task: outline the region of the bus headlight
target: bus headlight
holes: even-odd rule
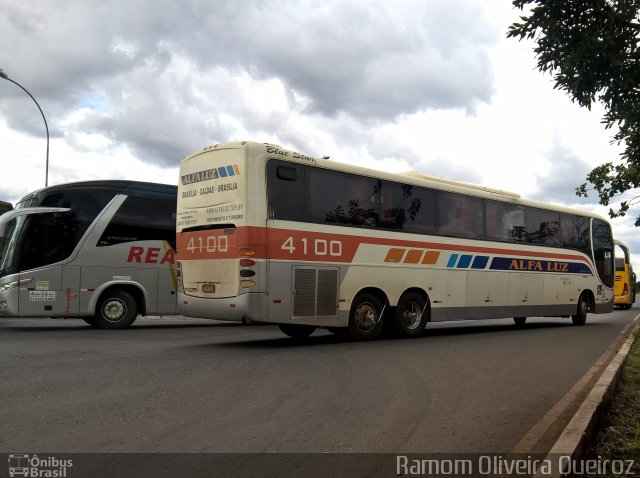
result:
[[[0,285],[0,293],[3,293],[17,287],[30,283],[33,280],[30,278],[26,279],[24,279],[10,282]]]

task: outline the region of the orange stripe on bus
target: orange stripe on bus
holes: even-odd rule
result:
[[[436,263],[440,255],[440,252],[436,251],[427,251],[423,260],[422,259],[422,264],[429,265],[437,264]]]
[[[418,264],[420,261],[424,252],[423,250],[412,249],[407,252],[406,256],[403,261],[405,263],[414,264]]]
[[[394,248],[390,248],[383,262],[399,263],[401,262],[405,252],[405,249]]]
[[[234,229],[214,229],[206,231],[177,232],[177,251],[179,260],[215,259],[238,258],[239,247],[253,247],[256,251],[255,259],[295,260],[319,262],[328,262],[351,263],[359,246],[391,246],[384,262],[401,262],[407,249],[417,248],[430,249],[422,260],[422,264],[434,264],[441,252],[460,252],[537,258],[562,259],[583,262],[596,270],[591,260],[579,254],[566,251],[538,251],[518,249],[507,244],[500,246],[474,246],[436,242],[343,234],[251,226],[244,226]]]

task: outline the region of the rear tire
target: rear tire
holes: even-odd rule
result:
[[[97,323],[95,316],[93,317],[82,317],[82,320],[86,322],[87,324],[91,326],[96,327],[98,326]]]
[[[572,321],[574,325],[582,326],[586,324],[587,315],[589,306],[586,292],[583,292],[580,296],[578,301],[576,314],[572,315]]]
[[[133,323],[137,316],[138,312],[138,306],[135,300],[131,294],[123,290],[115,289],[102,294],[97,304],[95,318],[96,326],[103,329],[123,329],[128,327]]]
[[[527,317],[514,317],[513,319],[516,326],[524,326],[526,322]]]
[[[400,337],[417,337],[423,334],[425,328],[429,318],[429,315],[427,302],[422,295],[416,292],[408,292],[402,296],[397,305],[393,321],[396,331]]]
[[[280,330],[286,335],[293,338],[299,339],[303,339],[308,337],[315,331],[316,327],[308,325],[296,324],[279,324]]]
[[[380,301],[375,295],[368,293],[359,294],[354,300],[349,315],[349,331],[352,338],[357,341],[366,341],[375,339],[380,332],[383,323],[382,316],[383,307]]]

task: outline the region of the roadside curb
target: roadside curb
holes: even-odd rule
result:
[[[598,431],[603,417],[609,409],[612,398],[616,390],[624,361],[634,341],[635,333],[640,328],[639,315],[631,322],[635,324],[626,331],[626,339],[605,369],[547,455],[549,462],[558,464],[550,474],[536,474],[534,478],[560,478],[566,474],[566,470],[560,470],[558,457],[569,457],[562,463],[567,463],[573,460],[579,460],[583,455]]]

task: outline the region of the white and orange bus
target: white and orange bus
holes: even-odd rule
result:
[[[421,335],[428,321],[514,317],[517,324],[523,324],[528,316],[571,316],[575,325],[585,324],[587,312],[600,313],[613,311],[614,247],[610,224],[601,217],[572,209],[524,200],[517,194],[418,173],[392,174],[312,157],[269,144],[250,142],[234,142],[207,147],[185,158],[181,163],[177,215],[178,312],[187,316],[228,320],[276,323],[288,336],[306,337],[318,326],[336,332],[348,331],[355,340],[375,339],[383,327],[406,337]]]

